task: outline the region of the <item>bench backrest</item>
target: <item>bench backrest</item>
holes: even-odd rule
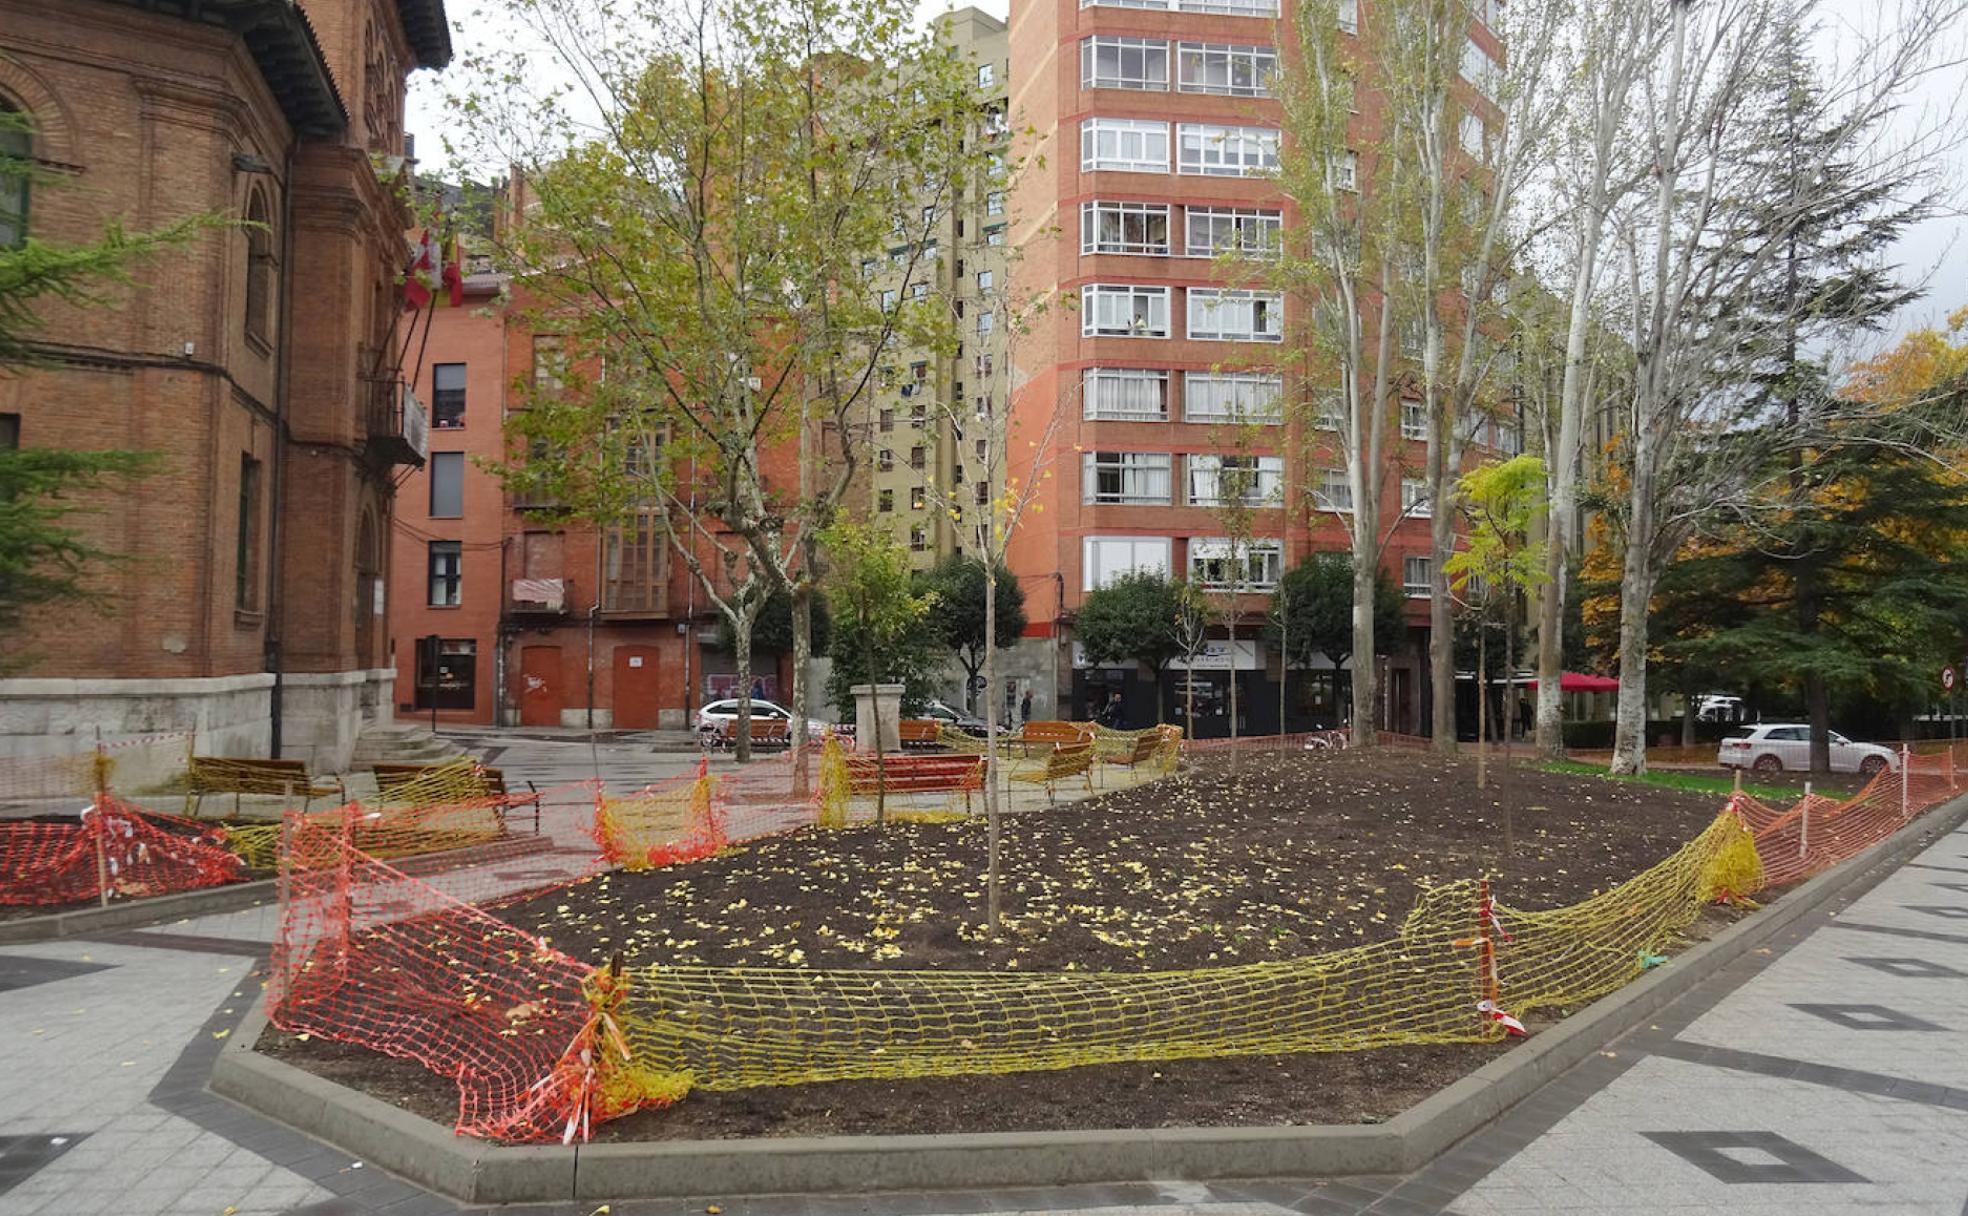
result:
[[[377,781],[379,792],[388,793],[413,784],[447,765],[431,765],[380,762],[370,765]],[[487,795],[502,797],[508,794],[502,770],[481,765],[476,767],[476,774]]]
[[[1094,745],[1090,742],[1065,744],[1056,748],[1048,755],[1046,772],[1048,777],[1074,775],[1087,769],[1094,759]]]
[[[750,724],[750,736],[753,741],[785,739],[789,734],[790,722],[785,719],[775,718],[753,718]],[[735,718],[720,721],[718,731],[721,736],[734,739],[738,733],[739,721]]]
[[[194,756],[188,767],[188,780],[194,792],[286,793],[291,789],[307,790],[312,784],[303,761],[284,759],[256,759]]]
[[[940,742],[942,724],[937,719],[900,719],[897,724],[899,740],[904,744],[915,743],[923,743],[934,744]]]
[[[1075,722],[1041,720],[1024,723],[1019,737],[1022,742],[1048,742],[1064,744],[1076,743],[1090,738],[1092,733],[1089,725]]]

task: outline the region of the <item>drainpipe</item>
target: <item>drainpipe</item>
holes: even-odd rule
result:
[[[281,250],[279,316],[279,356],[276,366],[275,399],[275,425],[268,547],[267,631],[264,643],[264,659],[273,676],[270,705],[270,756],[277,758],[282,755],[284,672],[284,599],[281,574],[287,455],[289,445],[288,416],[292,346],[290,319],[294,275],[292,174],[299,136],[287,148],[281,182]]]
[[[509,583],[508,578],[508,555],[511,537],[502,535],[500,554],[499,612],[495,628],[493,657],[494,661],[494,711],[492,724],[495,728],[502,725],[501,718],[505,701],[507,674],[506,643],[508,624]],[[500,520],[502,531],[505,523],[502,510]]]
[[[592,737],[594,726],[595,693],[594,636],[602,585],[605,536],[597,535],[594,590],[591,594],[591,605],[587,615],[587,644],[586,667],[587,688],[586,705],[586,727]]]

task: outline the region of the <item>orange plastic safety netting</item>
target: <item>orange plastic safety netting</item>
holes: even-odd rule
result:
[[[1916,814],[1959,793],[1956,747],[1933,752],[1905,754],[1901,765],[1878,772],[1855,796],[1841,800],[1811,793],[1785,808],[1773,807],[1744,793],[1735,797],[1736,806],[1754,832],[1767,886],[1781,886],[1803,879],[1838,864],[1892,835]]]
[[[67,816],[47,815],[38,820],[0,822],[0,903],[49,906],[165,894],[237,881],[246,873],[241,859],[225,847],[221,830],[174,816],[151,812],[104,793]]]

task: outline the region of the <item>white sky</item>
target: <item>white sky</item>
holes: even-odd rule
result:
[[[1886,346],[1909,329],[1942,325],[1947,314],[1968,305],[1968,204],[1968,142],[1947,151],[1941,180],[1958,192],[1938,215],[1906,233],[1889,255],[1904,282],[1926,279],[1927,295],[1904,309],[1887,334],[1871,345]],[[1954,114],[1956,130],[1968,131],[1968,68],[1959,66],[1929,76],[1895,120],[1907,132],[1933,124],[1941,114]],[[441,136],[446,125],[445,76],[419,72],[410,82],[407,129],[415,135],[427,168],[441,171]],[[1893,22],[1901,0],[1819,0],[1819,12],[1826,26],[1825,43],[1832,47]],[[515,26],[501,16],[485,14],[500,0],[481,0],[468,9],[465,0],[451,0],[455,43],[460,60],[492,39],[510,46]],[[958,5],[945,0],[922,0],[918,13],[925,22]],[[1009,0],[978,0],[977,7],[1003,20],[1008,16]]]

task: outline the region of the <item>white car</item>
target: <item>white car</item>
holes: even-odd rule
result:
[[[739,699],[728,698],[708,703],[699,709],[697,716],[697,728],[700,735],[722,742],[728,740],[738,718]],[[787,725],[782,728],[789,731],[793,716],[787,709],[772,702],[755,698],[751,702],[751,714],[755,724],[766,721],[777,721]],[[821,737],[827,725],[816,719],[809,719],[808,728],[809,737],[817,741]],[[755,725],[754,734],[759,733]]]
[[[1744,734],[1723,740],[1717,760],[1724,767],[1749,768],[1760,773],[1810,770],[1810,729],[1808,725],[1788,724],[1765,724],[1748,728]],[[1860,773],[1869,776],[1898,767],[1898,757],[1892,749],[1883,746],[1850,741],[1835,731],[1829,733],[1830,766],[1833,772]]]

